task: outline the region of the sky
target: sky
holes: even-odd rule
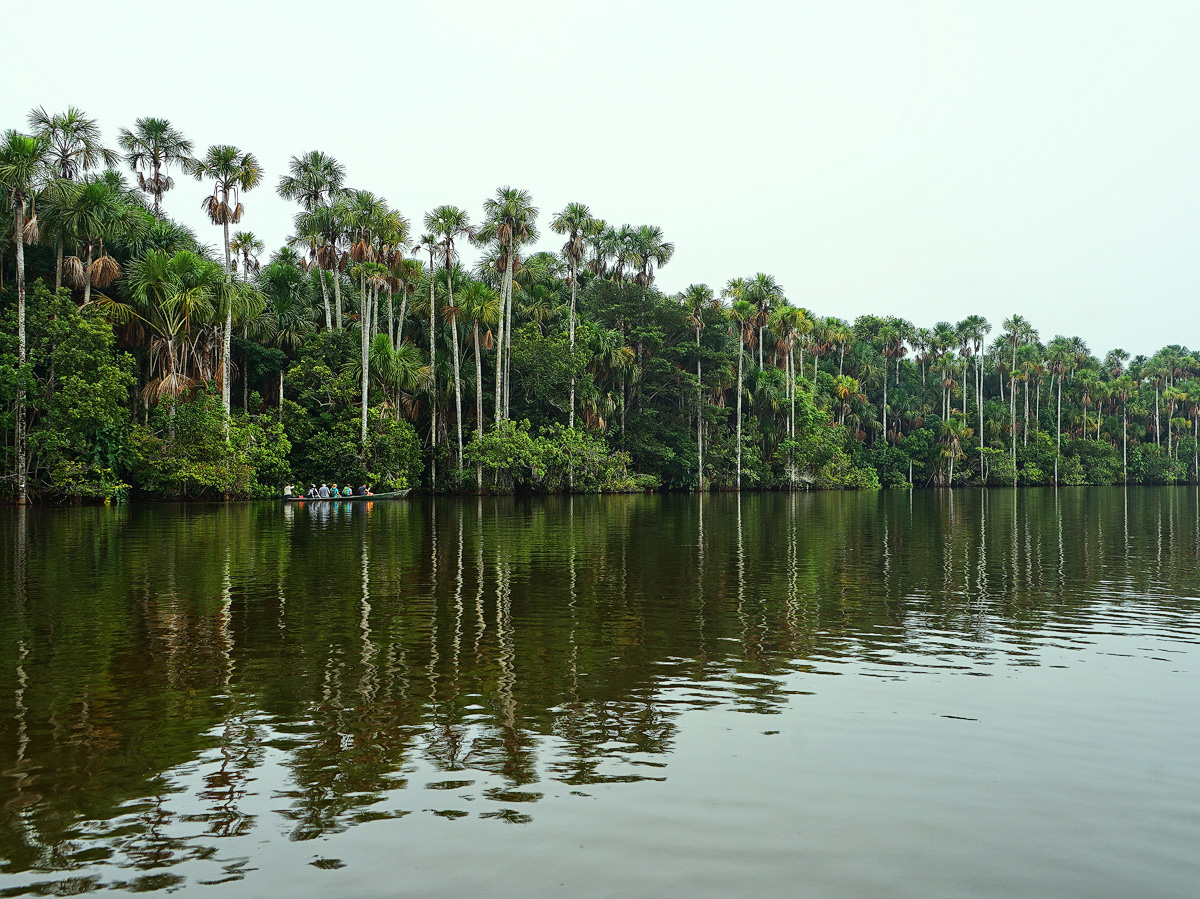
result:
[[[151,4],[114,0],[99,6],[69,0],[53,7],[15,1],[5,13],[5,51],[0,57],[0,128],[24,128],[30,108],[78,106],[99,121],[109,142],[141,116],[167,117],[202,149],[221,142],[255,153],[265,170],[265,185],[245,195],[244,227],[275,249],[288,235],[295,206],[273,192],[291,157],[318,148],[346,165],[348,185],[381,194],[419,229],[425,212],[444,203],[463,206],[478,220],[482,202],[504,184],[528,189],[542,213],[540,249],[557,250],[563,241],[544,225],[567,202],[581,201],[611,224],[658,224],[677,251],[656,282],[666,293],[767,271],[783,285],[790,301],[823,316],[899,315],[923,326],[982,313],[998,332],[1014,312],[1031,320],[1043,339],[1078,334],[1099,355],[1114,347],[1148,355],[1166,343],[1200,346],[1197,263],[1200,219],[1200,4],[1193,2],[847,0],[772,2],[458,2],[434,4],[361,0],[340,8],[324,3]],[[163,206],[215,245],[221,238],[199,208],[207,188],[181,176]]]

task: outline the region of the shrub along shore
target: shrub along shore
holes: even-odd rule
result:
[[[75,108],[62,112],[32,111],[24,128],[5,131],[0,147],[0,419],[4,473],[0,494],[10,502],[277,496],[282,483],[369,482],[379,491],[408,487],[437,492],[615,492],[660,489],[822,489],[927,486],[1196,483],[1200,429],[1200,358],[1179,344],[1133,359],[1120,348],[1097,354],[1079,337],[1045,336],[1019,314],[994,325],[978,315],[922,327],[899,317],[862,316],[851,323],[795,305],[771,275],[759,273],[665,295],[655,281],[675,250],[657,226],[616,225],[579,202],[545,214],[527,191],[502,186],[475,211],[445,204],[411,219],[371,191],[347,186],[343,166],[321,151],[299,155],[271,182],[254,154],[226,144],[199,149],[165,119],[141,118],[105,147],[97,123]],[[262,187],[296,203],[294,234],[271,253],[250,230],[255,190]],[[170,218],[163,204],[201,199],[214,229],[202,238]],[[563,242],[557,253],[532,250],[545,228]],[[469,244],[478,248],[479,265],[464,268],[459,252]]]

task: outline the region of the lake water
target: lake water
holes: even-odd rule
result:
[[[1200,507],[1195,488],[1054,490],[411,500],[301,508],[264,504],[0,510],[0,896],[181,889],[204,896],[429,896],[1196,897],[1200,887]]]

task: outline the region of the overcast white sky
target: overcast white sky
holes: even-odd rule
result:
[[[294,208],[272,192],[291,155],[321,148],[346,164],[349,184],[381,193],[419,228],[423,213],[442,202],[464,206],[478,219],[481,202],[503,184],[530,190],[545,219],[569,201],[582,201],[611,223],[658,224],[677,250],[657,282],[667,292],[764,270],[777,276],[792,301],[822,315],[898,314],[922,325],[983,313],[995,326],[1016,311],[1031,319],[1043,337],[1079,334],[1099,354],[1115,346],[1146,354],[1167,343],[1200,344],[1196,245],[1200,232],[1200,2],[900,2],[706,2],[407,2],[179,4],[65,2],[50,6],[21,1],[4,13],[5,48],[0,57],[0,127],[24,127],[29,108],[77,105],[99,120],[109,140],[140,116],[166,116],[202,148],[225,142],[256,153],[266,170],[267,184],[246,196],[244,226],[275,248],[288,233]],[[164,206],[215,243],[218,231],[199,212],[204,186],[182,179]],[[548,233],[539,248],[556,250],[562,239]]]

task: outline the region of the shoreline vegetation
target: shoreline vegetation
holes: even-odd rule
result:
[[[437,493],[565,492],[1197,483],[1200,470],[1200,357],[1179,344],[1136,358],[1120,349],[1095,354],[1079,336],[1043,336],[1020,314],[995,324],[977,315],[924,327],[894,316],[842,320],[795,305],[772,275],[759,273],[665,295],[654,282],[675,251],[658,226],[615,225],[579,202],[546,214],[527,191],[502,186],[475,212],[447,204],[409,218],[372,191],[348,187],[344,167],[321,151],[299,154],[273,182],[253,154],[225,144],[199,149],[165,119],[144,118],[119,132],[118,147],[103,146],[97,123],[75,107],[55,114],[39,108],[0,141],[0,499],[8,502],[270,497],[286,482],[367,481],[379,492],[408,488]],[[271,253],[243,224],[261,187],[297,203],[293,235]],[[198,236],[164,212],[164,200],[202,204],[214,231]],[[558,253],[531,250],[545,228],[564,241]],[[480,249],[479,265],[465,269],[458,254],[469,243]]]

